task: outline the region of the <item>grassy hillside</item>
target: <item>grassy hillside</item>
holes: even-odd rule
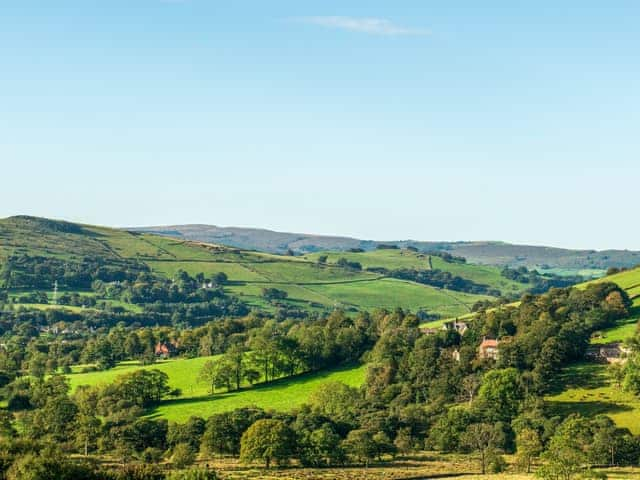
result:
[[[256,406],[266,409],[275,409],[281,411],[288,411],[306,402],[310,394],[322,384],[328,381],[338,381],[356,387],[364,382],[366,366],[348,366],[326,371],[285,378],[266,384],[260,384],[252,387],[246,386],[238,392],[220,393],[213,396],[209,394],[208,385],[197,381],[198,373],[204,363],[215,357],[201,357],[192,359],[178,359],[160,362],[156,364],[142,367],[138,362],[123,362],[112,370],[84,373],[73,373],[68,376],[72,389],[82,385],[103,385],[113,382],[117,376],[139,369],[158,369],[168,374],[170,388],[179,388],[182,392],[182,396],[174,400],[165,400],[151,415],[166,418],[173,421],[184,422],[191,416],[196,415],[206,418],[212,414],[247,406]]]
[[[629,318],[622,321],[616,326],[606,330],[592,339],[592,344],[600,344],[624,341],[633,336],[638,330],[638,324],[640,320],[640,268],[636,268],[605,277],[583,284],[588,285],[589,283],[606,281],[615,283],[625,290],[633,302],[632,314]]]
[[[364,268],[379,267],[390,269],[408,268],[413,269],[435,269],[449,272],[453,275],[461,277],[479,284],[484,284],[500,290],[505,296],[518,295],[524,292],[528,286],[502,277],[500,268],[492,266],[470,264],[466,263],[450,263],[435,255],[427,255],[423,253],[399,249],[382,249],[358,253],[342,252],[324,252],[306,255],[303,258],[315,261],[321,256],[327,255],[327,262],[334,263],[340,258],[346,258],[347,260],[361,263]]]
[[[30,217],[14,217],[0,220],[0,266],[9,256],[24,254],[57,258],[72,262],[99,257],[115,264],[134,260],[146,264],[156,273],[172,278],[179,269],[194,275],[201,272],[210,275],[223,271],[228,277],[229,281],[225,288],[250,306],[272,311],[274,306],[262,297],[262,288],[274,287],[287,292],[288,297],[283,304],[305,310],[318,310],[339,307],[355,310],[367,310],[381,307],[392,308],[400,307],[413,310],[421,309],[445,317],[465,314],[476,301],[487,298],[486,296],[446,290],[412,282],[386,278],[382,274],[365,271],[367,267],[382,267],[390,269],[409,268],[425,269],[433,267],[474,282],[484,284],[508,294],[520,294],[527,286],[501,277],[499,268],[464,264],[448,263],[437,257],[431,257],[407,250],[378,250],[361,254],[351,253],[329,253],[326,264],[318,264],[318,254],[295,257],[262,253],[153,235]],[[365,270],[360,271],[334,265],[342,257],[361,263]]]
[[[583,415],[591,417],[600,414],[605,414],[611,417],[619,427],[628,428],[635,434],[640,434],[640,399],[616,386],[607,372],[607,365],[595,363],[583,363],[570,366],[564,371],[559,383],[559,392],[546,398],[552,412],[563,417],[575,412],[579,412]]]

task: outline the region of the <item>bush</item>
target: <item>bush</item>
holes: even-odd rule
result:
[[[487,469],[488,473],[501,473],[505,471],[507,467],[507,463],[502,455],[496,452],[489,451],[487,455]]]
[[[151,465],[129,465],[117,471],[113,476],[113,480],[165,480],[166,477],[159,467]]]
[[[147,447],[140,455],[140,460],[147,464],[153,464],[158,463],[162,460],[164,453],[161,449],[152,447]]]
[[[217,480],[218,476],[214,470],[204,469],[191,469],[191,470],[176,472],[171,473],[167,478],[167,480]]]
[[[177,468],[181,469],[191,465],[195,462],[196,455],[191,446],[185,443],[179,443],[174,447],[173,452],[171,459],[172,464]]]
[[[28,454],[18,458],[8,470],[6,476],[6,480],[107,480],[106,476],[96,471],[94,467],[88,464],[80,464],[74,463],[69,460],[59,458],[45,454],[44,456],[37,456],[33,454]]]

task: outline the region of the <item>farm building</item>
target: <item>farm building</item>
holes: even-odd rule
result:
[[[613,343],[598,345],[593,345],[588,348],[586,354],[587,358],[594,361],[610,363],[621,363],[626,360],[626,356],[631,350],[620,342],[615,342]]]
[[[460,321],[456,320],[445,322],[442,327],[443,330],[453,330],[457,331],[460,335],[464,335],[464,334],[468,329],[468,324],[465,322]]]
[[[497,360],[499,353],[499,341],[495,339],[489,339],[485,337],[480,345],[478,349],[478,354],[479,358],[484,359],[490,359]]]
[[[158,342],[155,348],[155,354],[157,357],[168,358],[176,354],[177,350],[176,346],[172,343],[168,342]]]

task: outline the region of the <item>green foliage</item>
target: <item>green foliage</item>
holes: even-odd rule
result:
[[[256,421],[242,436],[241,442],[240,457],[243,462],[250,463],[259,460],[264,462],[266,467],[269,468],[272,461],[282,464],[286,463],[292,455],[294,442],[294,435],[290,428],[283,422],[279,420],[269,419],[262,419]]]
[[[366,466],[376,457],[378,450],[372,434],[369,430],[363,429],[356,429],[350,431],[343,443],[343,447],[345,450],[352,458]]]
[[[310,396],[308,400],[311,407],[317,412],[338,422],[353,423],[356,418],[358,404],[361,397],[357,389],[343,383],[334,381],[328,381],[319,386]]]
[[[546,480],[560,478],[567,480],[575,478],[583,472],[588,459],[586,451],[586,447],[589,443],[590,437],[588,424],[584,419],[578,416],[572,416],[563,422],[558,428],[556,432],[551,439],[547,450],[543,456],[546,462],[535,474]]]
[[[206,469],[188,469],[190,470],[176,472],[172,472],[168,475],[167,480],[218,480],[218,476],[214,470]]]
[[[6,476],[7,480],[107,480],[107,476],[99,473],[91,466],[73,462],[58,455],[51,452],[43,452],[43,455],[28,454],[18,458],[8,470]]]
[[[152,465],[145,465],[131,464],[123,467],[115,471],[112,475],[113,480],[165,480],[165,474],[158,466]]]
[[[477,407],[481,409],[487,419],[495,421],[509,421],[516,416],[520,403],[524,398],[524,390],[520,378],[519,372],[514,368],[510,368],[499,370],[491,370],[483,376],[482,384],[479,390],[476,403]]]
[[[241,439],[244,432],[253,424],[258,420],[264,418],[265,414],[263,410],[252,408],[239,408],[231,411],[215,414],[208,418],[206,424],[206,428],[202,436],[201,443],[201,447],[204,452],[208,454],[218,453],[223,454],[239,455],[241,448]]]
[[[533,460],[543,452],[543,445],[538,431],[532,428],[527,427],[519,431],[516,436],[517,456],[517,463],[521,470],[530,473]]]
[[[187,443],[179,443],[173,447],[171,458],[171,463],[178,469],[183,469],[193,464],[196,458],[196,454],[191,445]]]
[[[130,402],[143,408],[147,408],[158,404],[163,397],[170,392],[168,384],[168,375],[160,370],[154,369],[152,370],[138,370],[118,377],[110,389],[110,393],[117,397]]]

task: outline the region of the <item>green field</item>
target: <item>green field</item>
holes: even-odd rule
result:
[[[69,379],[72,390],[81,385],[105,385],[111,383],[119,376],[136,370],[145,369],[156,369],[165,372],[169,376],[171,388],[180,388],[184,395],[201,395],[207,393],[207,385],[201,384],[196,381],[196,378],[203,365],[208,361],[217,357],[200,357],[191,359],[180,359],[163,361],[159,361],[151,365],[141,366],[139,362],[135,361],[122,362],[115,367],[108,370],[84,373],[80,373],[82,366],[73,367],[74,373],[67,375]]]
[[[594,363],[580,363],[566,368],[558,382],[559,393],[545,398],[553,413],[564,417],[568,414],[578,412],[585,416],[590,417],[600,414],[605,414],[611,417],[618,426],[630,429],[633,434],[640,434],[640,399],[614,385],[607,371],[607,365]]]
[[[612,282],[618,284],[622,288],[628,291],[633,291],[639,287],[640,287],[640,268],[637,268],[625,271],[616,274],[607,276],[586,283],[603,282]]]
[[[624,320],[617,326],[603,331],[601,335],[595,336],[591,340],[591,344],[605,344],[615,342],[622,342],[632,337],[638,330],[638,325],[639,319],[636,315],[631,318]]]
[[[471,306],[477,301],[489,297],[433,288],[402,280],[385,278],[374,282],[343,284],[320,285],[309,287],[312,291],[336,300],[336,305],[360,305],[371,309],[379,307],[393,308],[405,306],[412,310],[423,309],[432,312],[436,312],[446,317],[465,314],[471,312]]]
[[[212,414],[247,406],[256,406],[266,409],[275,409],[281,411],[288,411],[306,402],[310,394],[326,381],[337,381],[356,387],[364,382],[366,366],[350,366],[319,372],[280,379],[266,384],[259,384],[252,387],[246,386],[238,392],[221,393],[210,395],[207,385],[196,380],[199,371],[205,362],[216,357],[202,357],[193,359],[179,359],[160,362],[156,364],[142,367],[136,362],[123,362],[112,370],[86,373],[73,373],[68,376],[72,390],[81,385],[105,385],[111,383],[120,375],[139,369],[158,369],[168,374],[170,388],[181,388],[182,396],[173,400],[165,400],[149,415],[162,417],[173,421],[184,422],[191,416],[196,415],[206,418]]]
[[[323,252],[306,255],[302,257],[316,262],[321,255],[327,255],[327,263],[334,263],[340,258],[346,258],[347,260],[361,263],[363,268],[378,267],[393,269],[408,268],[422,270],[431,268],[450,272],[453,275],[461,277],[479,284],[488,285],[501,291],[503,295],[522,294],[528,286],[505,278],[501,274],[501,269],[493,266],[477,265],[462,263],[450,263],[437,256],[425,254],[408,250],[392,249],[381,249],[376,250],[358,253],[344,252]]]

